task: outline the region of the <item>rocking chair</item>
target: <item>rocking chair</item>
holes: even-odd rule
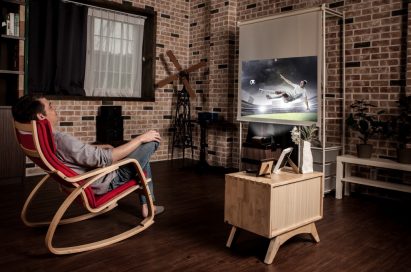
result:
[[[150,191],[147,184],[147,181],[142,169],[137,160],[127,158],[106,167],[96,169],[82,174],[78,174],[61,162],[56,156],[56,148],[50,124],[47,120],[37,120],[30,123],[22,123],[14,122],[16,135],[18,141],[25,154],[36,164],[44,170],[47,174],[35,187],[28,197],[23,207],[21,214],[21,218],[25,225],[31,227],[48,226],[48,230],[45,238],[46,245],[49,251],[55,254],[68,254],[81,252],[99,248],[121,241],[139,233],[149,227],[154,223],[154,207]],[[85,220],[107,212],[116,207],[119,200],[138,189],[146,197],[148,208],[148,216],[144,219],[136,226],[126,231],[109,238],[90,243],[75,246],[61,247],[53,247],[53,237],[58,225],[69,224]],[[67,192],[68,196],[60,206],[51,221],[47,222],[32,222],[28,220],[26,215],[29,206],[32,200],[42,186],[50,178],[58,182],[63,192]],[[119,187],[102,195],[95,195],[90,185],[95,181],[125,164],[131,164],[135,166],[139,180],[132,179]],[[76,199],[80,201],[88,213],[70,218],[62,219],[67,210]]]

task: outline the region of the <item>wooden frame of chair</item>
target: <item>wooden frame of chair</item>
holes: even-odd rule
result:
[[[147,181],[142,169],[137,160],[128,158],[119,161],[109,166],[93,170],[74,177],[68,177],[53,167],[46,159],[40,147],[37,131],[36,120],[28,124],[14,122],[15,128],[24,133],[28,133],[33,135],[35,150],[28,149],[20,145],[26,155],[30,157],[40,158],[42,161],[50,170],[46,176],[42,178],[31,192],[26,200],[21,213],[21,218],[25,225],[31,227],[35,227],[49,225],[45,240],[46,246],[51,253],[58,254],[68,254],[81,252],[99,248],[121,241],[139,233],[146,229],[154,223],[154,205]],[[142,193],[147,198],[148,216],[144,219],[136,226],[128,230],[114,236],[101,240],[76,246],[62,247],[54,247],[52,241],[58,225],[68,224],[82,221],[110,211],[117,206],[117,201],[138,189],[141,189]],[[140,181],[141,185],[136,185],[129,188],[120,193],[107,202],[97,208],[92,208],[89,204],[88,199],[85,193],[85,189],[98,179],[126,164],[133,164],[136,168]],[[56,175],[61,178],[70,183],[75,187],[60,206],[51,221],[34,222],[27,220],[27,214],[29,206],[43,184],[50,178],[52,174]],[[70,218],[62,219],[66,211],[80,195],[83,201],[84,206],[88,211],[88,213]],[[79,181],[85,181],[83,185],[78,184]]]

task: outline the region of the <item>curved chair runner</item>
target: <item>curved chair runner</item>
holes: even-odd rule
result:
[[[38,120],[26,124],[14,122],[16,135],[18,141],[25,154],[36,164],[48,173],[35,187],[28,197],[23,207],[21,217],[25,225],[30,227],[45,226],[49,225],[45,240],[46,245],[50,252],[57,254],[68,254],[86,251],[99,248],[121,241],[139,233],[147,228],[154,223],[154,207],[152,199],[145,176],[137,160],[133,159],[125,159],[103,168],[99,168],[79,175],[60,161],[55,155],[56,151],[53,134],[48,120]],[[111,210],[117,206],[117,201],[128,195],[138,189],[146,197],[148,206],[148,217],[144,219],[136,226],[126,231],[106,239],[90,243],[75,246],[63,247],[53,247],[53,237],[58,225],[73,223],[85,220],[107,212]],[[57,210],[51,222],[30,222],[27,218],[26,213],[31,202],[41,187],[50,177],[59,183],[62,190],[69,194]],[[103,195],[95,195],[90,186],[95,181],[101,177],[117,169],[121,166],[127,164],[135,165],[140,181],[131,180],[119,187]],[[76,199],[79,199],[88,212],[82,215],[70,218],[62,219],[66,211]]]

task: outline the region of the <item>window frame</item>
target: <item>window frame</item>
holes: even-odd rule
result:
[[[45,95],[48,99],[59,100],[88,100],[93,101],[97,100],[104,101],[142,101],[155,102],[155,73],[156,51],[156,45],[157,13],[152,7],[147,7],[144,9],[132,6],[132,2],[123,1],[123,4],[112,2],[103,2],[96,0],[72,0],[81,4],[89,5],[114,11],[118,11],[142,16],[146,17],[144,27],[144,35],[142,53],[142,60],[143,58],[142,69],[141,97],[120,97],[114,96],[110,97],[104,96],[87,96],[65,95]]]

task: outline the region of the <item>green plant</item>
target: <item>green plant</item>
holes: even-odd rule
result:
[[[349,114],[348,118],[346,119],[346,123],[351,129],[360,133],[360,139],[362,140],[363,144],[367,144],[369,139],[375,135],[382,132],[386,124],[382,121],[378,120],[378,116],[385,112],[382,109],[375,113],[370,112],[370,108],[376,108],[376,106],[372,104],[368,103],[363,100],[356,100],[350,107],[354,112]]]
[[[391,127],[392,133],[393,138],[397,140],[400,148],[405,148],[409,142],[411,144],[411,96],[401,95],[397,102],[399,107],[399,115],[394,117],[391,123]]]
[[[300,144],[301,140],[310,142],[314,145],[318,145],[319,142],[318,137],[318,129],[315,124],[310,125],[312,126],[306,126],[294,127],[291,131],[291,137],[292,141],[296,144]]]

